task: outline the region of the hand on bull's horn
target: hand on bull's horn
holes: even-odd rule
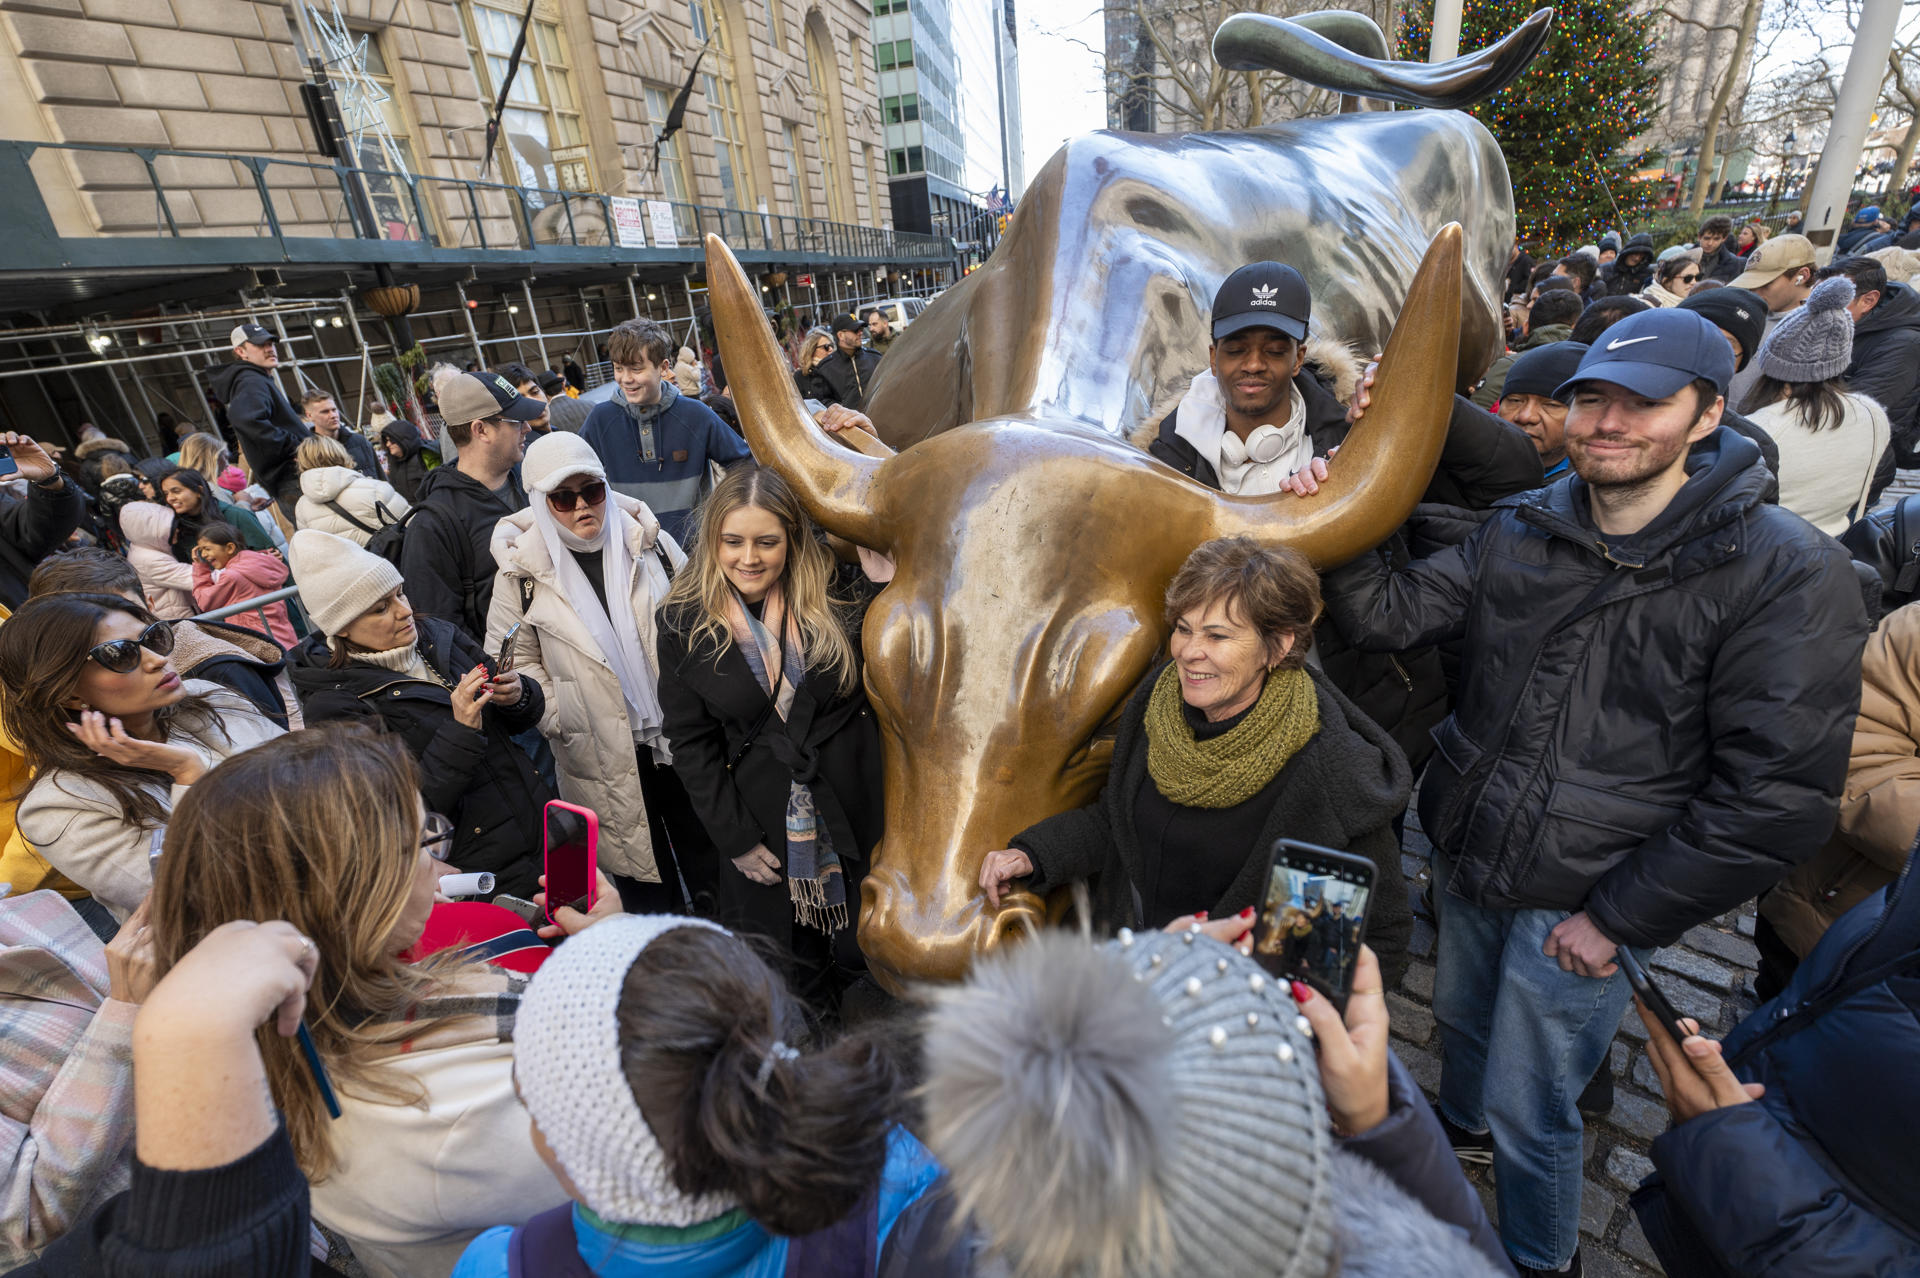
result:
[[[815,419],[821,428],[829,432],[836,432],[847,429],[861,429],[877,436],[877,432],[870,418],[864,414],[840,404],[835,404],[827,406]]]

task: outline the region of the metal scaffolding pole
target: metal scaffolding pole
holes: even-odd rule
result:
[[[516,305],[508,301],[505,306],[511,337],[515,351],[515,361],[524,365],[526,361],[521,344],[517,326],[512,317]]]
[[[704,355],[704,338],[698,323],[697,314],[697,305],[691,283],[690,276],[683,274],[683,286],[687,294],[689,309],[690,325],[695,338],[695,351]]]
[[[378,387],[372,375],[371,353],[358,320],[351,291],[343,289],[341,295],[342,303],[355,343],[361,354],[360,374],[361,382],[360,393],[355,421],[356,428],[370,421],[370,415],[366,413],[365,406],[370,389],[377,391]],[[384,397],[380,401],[384,408]]]
[[[484,351],[473,318],[473,309],[469,302],[463,281],[456,281],[456,289],[460,304],[460,309],[474,352],[474,356],[484,364]]]
[[[155,421],[157,431],[157,414],[139,371],[139,363],[133,363],[128,366],[133,378],[142,403],[146,410],[146,420]]]
[[[537,305],[531,292],[530,281],[522,279],[522,291],[528,307],[534,337],[540,360],[540,366],[543,371],[550,366],[549,359],[537,314]]]
[[[107,370],[104,374],[119,400],[128,420],[132,422],[135,430],[144,445],[149,439],[145,423],[135,413],[131,402],[126,395],[120,380],[111,370]],[[162,441],[154,451],[154,455],[163,456],[169,451],[167,444],[174,441]]]
[[[641,314],[639,301],[634,282],[634,276],[630,274],[626,278],[625,282],[632,310],[633,316],[637,317]]]

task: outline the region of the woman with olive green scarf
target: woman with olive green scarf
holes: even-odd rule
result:
[[[1405,969],[1411,922],[1394,821],[1407,805],[1411,781],[1407,760],[1391,739],[1305,661],[1320,603],[1317,576],[1299,553],[1233,538],[1207,543],[1192,553],[1167,591],[1172,660],[1149,675],[1121,713],[1106,787],[1094,804],[1041,821],[984,858],[980,882],[995,907],[1006,884],[1021,878],[1036,892],[1090,878],[1096,927],[1158,927],[1202,911],[1216,918],[1257,907],[1270,845],[1282,836],[1366,856],[1378,867],[1367,932],[1390,989]]]

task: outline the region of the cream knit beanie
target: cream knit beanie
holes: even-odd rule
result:
[[[677,927],[726,931],[704,920],[670,915],[626,915],[595,924],[568,940],[546,959],[521,1000],[514,1031],[514,1071],[523,1103],[587,1207],[604,1219],[621,1224],[685,1227],[716,1218],[736,1206],[730,1195],[687,1196],[675,1187],[662,1148],[646,1123],[622,1069],[617,1010],[628,973],[647,944]]]
[[[400,571],[389,561],[340,536],[315,529],[297,530],[288,543],[289,565],[300,592],[301,603],[321,632],[331,637],[339,634],[384,597],[404,584]]]

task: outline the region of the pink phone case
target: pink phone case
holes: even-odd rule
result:
[[[594,810],[555,799],[546,805],[546,812],[563,809],[582,817],[586,823],[585,844],[586,848],[585,887],[586,910],[590,911],[595,903],[597,887],[597,858],[598,818]],[[570,903],[578,894],[562,894],[555,891],[554,846],[549,842],[545,844],[543,862],[548,882],[545,911],[548,922],[554,922],[554,910]],[[543,819],[543,840],[549,836]]]

